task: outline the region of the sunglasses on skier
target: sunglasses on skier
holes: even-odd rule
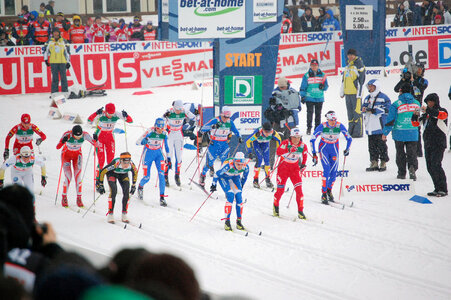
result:
[[[132,161],[131,160],[130,158],[124,158],[126,159],[121,159],[122,162],[126,164],[128,164]]]

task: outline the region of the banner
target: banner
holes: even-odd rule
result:
[[[261,106],[232,106],[230,107],[232,114],[231,119],[234,123],[238,130],[240,131],[241,135],[248,135],[252,134],[255,129],[261,126],[262,116],[262,110]]]
[[[277,0],[254,0],[253,3],[253,21],[256,22],[276,22],[277,20]]]

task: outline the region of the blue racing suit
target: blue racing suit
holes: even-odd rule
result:
[[[352,140],[352,139],[344,125],[338,122],[336,122],[335,126],[330,126],[326,121],[317,127],[312,135],[311,142],[313,155],[316,155],[315,144],[316,140],[320,135],[321,137],[318,148],[323,169],[322,186],[322,192],[326,193],[327,189],[332,189],[337,174],[339,161],[339,136],[341,132],[344,135],[347,141],[346,150],[349,150]]]
[[[144,159],[143,164],[144,176],[141,180],[139,184],[139,188],[142,188],[150,179],[150,173],[152,162],[154,162],[158,172],[159,185],[160,195],[164,195],[165,189],[165,177],[164,179],[165,160],[162,151],[163,143],[167,154],[169,150],[167,139],[167,134],[165,131],[161,134],[157,133],[154,128],[146,131],[142,138],[139,139],[137,143],[145,146],[143,152],[144,150]]]
[[[212,184],[216,186],[218,180],[224,192],[225,192],[227,201],[225,205],[225,218],[226,220],[230,219],[231,212],[234,199],[236,199],[236,209],[237,219],[241,219],[242,215],[243,204],[242,197],[242,189],[247,179],[249,173],[249,169],[248,165],[249,159],[246,161],[245,165],[242,170],[237,170],[234,165],[234,161],[233,158],[225,160],[220,170],[215,173]]]
[[[214,161],[218,158],[220,159],[222,164],[227,158],[230,150],[228,143],[228,137],[231,131],[239,138],[242,138],[239,132],[232,121],[222,122],[221,117],[217,117],[212,119],[208,122],[201,128],[201,132],[204,133],[210,130],[210,144],[207,151],[207,156],[206,163],[201,173],[201,176],[205,176],[206,172],[214,165]]]

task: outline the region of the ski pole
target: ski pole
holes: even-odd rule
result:
[[[85,166],[85,170],[84,168],[83,175],[81,181],[82,183],[85,176],[87,168],[87,167],[92,150],[93,146],[92,143],[88,154],[87,160]]]
[[[60,182],[62,171],[63,166],[63,162],[61,162],[61,166],[59,174],[59,178],[58,183],[57,190],[55,198],[55,205],[56,205],[58,193],[59,193]]]
[[[94,168],[93,166],[94,172],[93,180],[94,186],[93,195],[93,199],[95,199],[96,185],[96,155],[98,151],[97,149],[97,145],[96,143],[94,154],[93,153],[94,157],[93,159],[94,161],[94,166],[93,164]],[[100,175],[100,169],[99,171],[99,177]],[[97,144],[97,141],[96,142]]]
[[[344,156],[343,167],[340,186],[339,203],[341,199],[342,187],[343,181],[344,175],[343,177],[345,165],[346,160],[346,156]]]
[[[293,189],[292,194],[291,194],[289,202],[287,206],[287,210],[289,208],[291,201],[295,191],[295,189]]]
[[[200,210],[202,207],[211,196],[214,192],[211,192],[204,201],[199,208],[192,217],[189,222],[191,222]]]
[[[281,158],[278,163],[277,165],[272,171],[269,177],[270,179],[272,176],[280,165],[283,159],[284,158]],[[263,177],[263,179],[259,184],[261,185],[264,181],[266,179],[266,175],[264,179]]]
[[[126,150],[128,153],[128,148],[127,137],[126,122],[124,119],[124,130],[125,134],[124,136],[125,138]]]
[[[185,172],[187,172],[190,167],[195,160],[197,156],[195,156],[186,169]]]
[[[234,150],[233,154],[231,154],[233,155],[229,157],[234,157],[237,151],[240,144],[241,143],[238,143]]]
[[[102,194],[99,194],[92,204],[91,205],[86,211],[83,215],[82,217],[84,218],[85,216],[95,204],[95,202],[99,199]],[[95,192],[94,193],[95,195]]]
[[[203,155],[198,165],[198,166],[195,171],[188,185],[191,185],[191,183],[193,180],[196,174],[199,169],[202,162],[208,151],[208,147],[207,149]]]

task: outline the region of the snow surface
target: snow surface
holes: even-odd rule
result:
[[[244,208],[243,224],[253,233],[263,231],[261,236],[252,234],[247,237],[223,231],[224,195],[221,189],[208,200],[193,221],[188,221],[205,199],[205,194],[196,187],[189,189],[188,182],[194,171],[194,166],[185,172],[186,167],[195,155],[195,151],[185,149],[182,170],[183,191],[167,189],[168,208],[158,206],[158,192],[155,187],[156,170],[152,169],[152,179],[144,188],[144,202],[132,196],[129,207],[129,217],[134,224],[142,223],[142,230],[132,226],[113,225],[106,223],[107,195],[101,196],[95,205],[95,213],[90,212],[84,217],[75,211],[75,191],[72,183],[69,193],[69,203],[74,210],[61,208],[61,188],[55,206],[55,198],[60,167],[60,152],[55,147],[63,132],[74,126],[62,120],[52,120],[47,117],[50,101],[47,94],[0,96],[0,121],[2,140],[11,127],[18,123],[21,114],[27,112],[49,138],[41,144],[41,149],[47,160],[48,185],[43,189],[36,183],[36,192],[43,192],[36,197],[37,220],[52,222],[63,244],[110,256],[123,247],[144,246],[155,252],[169,252],[182,257],[193,267],[204,290],[218,295],[243,295],[255,299],[451,299],[451,218],[451,196],[430,199],[434,204],[420,204],[407,200],[414,194],[425,196],[433,187],[423,157],[419,159],[418,181],[397,180],[394,143],[390,135],[388,144],[391,160],[385,173],[368,173],[364,170],[370,164],[366,137],[354,140],[346,165],[351,177],[344,182],[373,183],[414,183],[415,191],[411,193],[361,193],[347,194],[341,200],[347,203],[354,202],[354,206],[341,210],[319,204],[321,179],[304,179],[304,187],[306,221],[296,220],[296,207],[294,199],[289,209],[286,208],[292,191],[291,183],[286,184],[291,190],[282,197],[280,208],[281,219],[272,217],[273,196],[270,192],[257,190],[252,187],[252,170],[242,196],[247,200]],[[127,135],[116,134],[116,154],[129,149],[137,165],[143,148],[134,144],[145,128],[152,125],[156,117],[161,116],[175,99],[212,104],[212,90],[191,90],[190,86],[152,89],[154,95],[132,96],[133,90],[111,90],[106,97],[70,100],[65,109],[79,113],[83,120],[100,107],[111,101],[121,110],[126,109],[136,122],[127,126]],[[451,111],[451,103],[447,98],[449,84],[450,70],[428,70],[425,75],[430,84],[425,93],[438,92],[442,105]],[[347,125],[345,103],[339,96],[339,77],[329,77],[330,86],[322,112],[332,109],[337,111],[339,121]],[[83,189],[83,201],[88,208],[93,202],[93,160],[91,156],[88,163]],[[397,98],[393,88],[399,76],[381,78],[383,89],[393,100]],[[451,153],[446,152],[443,164],[450,180]],[[119,192],[115,215],[119,224],[121,196]],[[305,105],[301,116],[301,130],[305,132]],[[88,157],[89,145],[84,143],[84,165]],[[310,158],[307,170],[322,170],[320,164],[313,168]],[[338,198],[340,182],[338,178],[333,193]],[[293,87],[298,88],[301,80],[294,80]],[[5,183],[10,183],[10,174],[7,170]],[[91,127],[85,123],[84,129],[92,132]],[[35,168],[35,177],[39,178],[39,168]],[[174,183],[172,170],[169,179]],[[236,218],[233,210],[232,225]],[[207,177],[207,187],[212,180]]]

